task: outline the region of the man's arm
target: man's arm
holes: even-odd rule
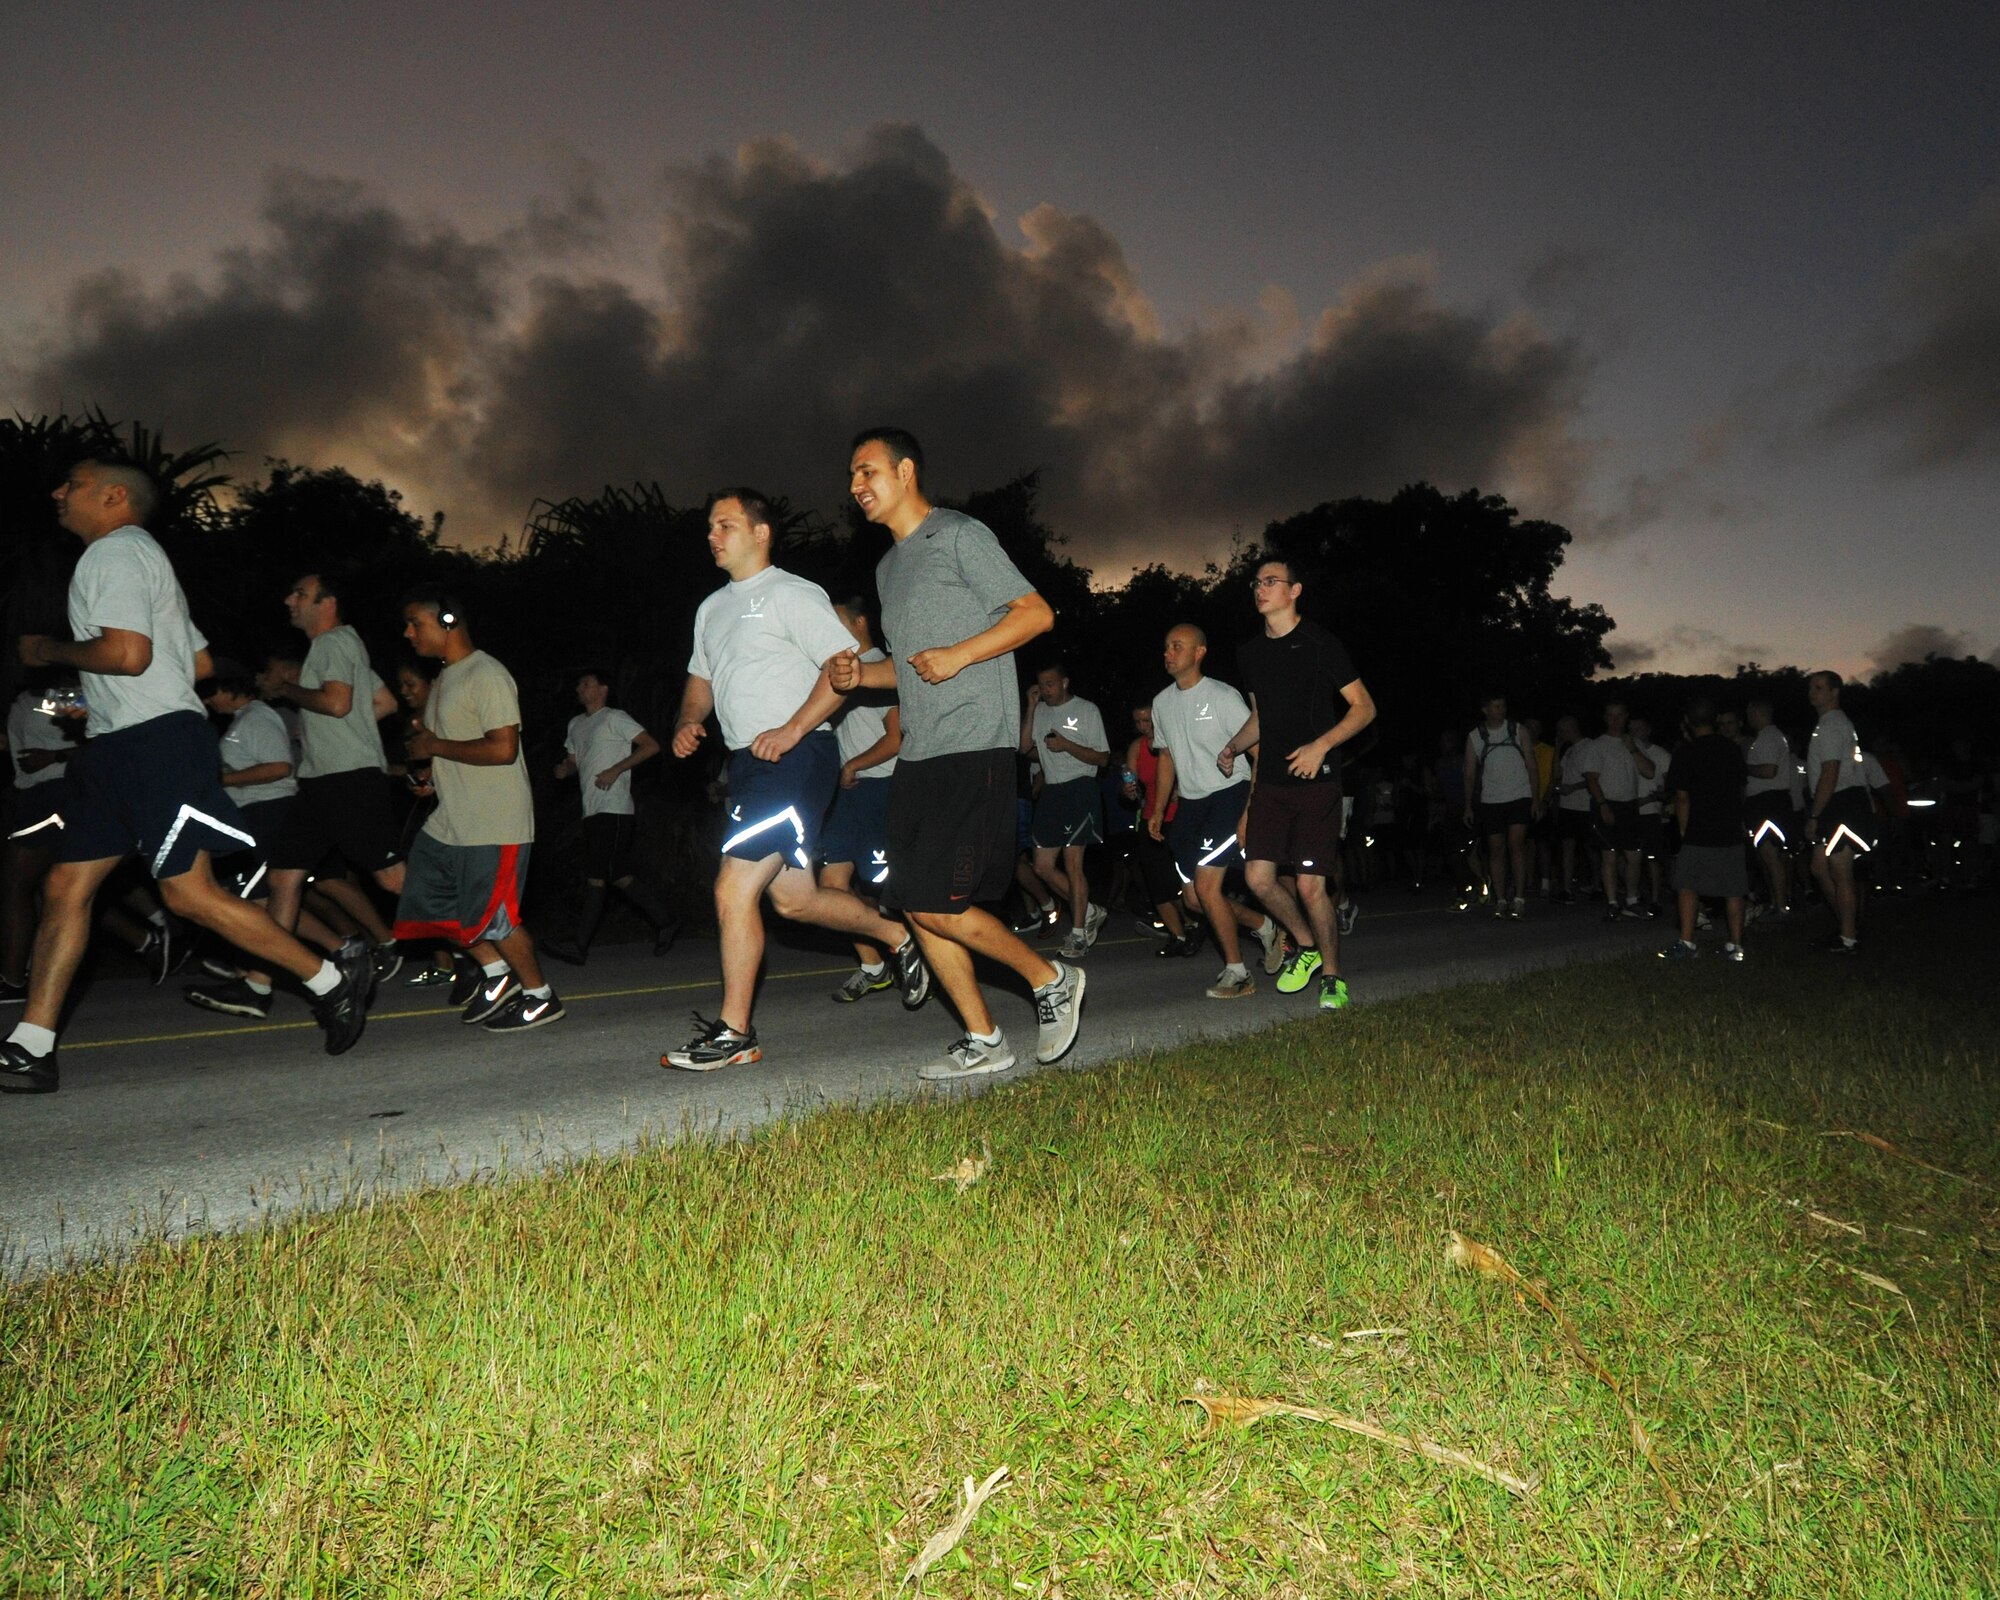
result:
[[[76,753],[76,746],[58,749],[25,749],[19,752],[18,759],[21,770],[25,773],[36,773],[54,765],[65,763]]]
[[[1253,701],[1249,718],[1227,743],[1217,757],[1217,767],[1226,776],[1233,775],[1233,767],[1236,757],[1258,745],[1260,733],[1258,717]]]
[[[315,689],[304,688],[295,678],[287,677],[274,684],[273,693],[291,701],[302,710],[334,718],[344,718],[352,708],[354,691],[352,684],[330,679]]]
[[[1164,814],[1176,782],[1176,767],[1170,750],[1162,745],[1157,752],[1158,765],[1154,785],[1153,801],[1146,820],[1147,830],[1154,839],[1159,840],[1164,838]]]
[[[751,742],[750,750],[758,759],[775,762],[799,743],[803,738],[840,709],[845,697],[843,692],[832,685],[830,674],[833,663],[841,657],[837,654],[824,664],[808,697],[786,722],[778,727],[758,734]]]
[[[378,685],[373,694],[371,705],[375,721],[380,722],[392,716],[398,708],[398,701],[394,693],[385,685]]]
[[[1673,796],[1677,826],[1681,837],[1685,840],[1691,809],[1691,801],[1689,792],[1685,790],[1676,790]]]
[[[909,659],[911,666],[926,683],[942,683],[966,668],[1016,650],[1054,627],[1054,613],[1038,592],[1031,591],[1007,603],[1003,616],[982,632],[956,645],[915,652]]]
[[[894,689],[897,685],[894,661],[887,658],[877,661],[861,661],[858,650],[851,648],[842,652],[828,664],[829,680],[840,693],[848,694],[859,688],[876,689]]]
[[[1100,749],[1072,740],[1052,729],[1045,737],[1045,744],[1051,751],[1062,751],[1092,767],[1102,767],[1108,765],[1111,759],[1109,749]]]
[[[1474,807],[1478,797],[1476,791],[1479,769],[1469,738],[1462,765],[1462,785],[1465,798],[1464,802],[1463,821],[1469,825],[1473,821]]]
[[[1817,822],[1831,801],[1837,787],[1839,775],[1839,762],[1826,760],[1822,765],[1809,806],[1808,827]]]
[[[18,641],[21,663],[28,668],[59,665],[102,676],[139,676],[151,666],[154,648],[149,635],[133,630],[106,627],[99,638],[80,642],[66,641],[48,635],[24,634]]]
[[[633,737],[631,751],[625,758],[600,772],[594,781],[598,789],[609,790],[619,777],[660,754],[661,746],[651,734],[642,729]],[[566,763],[574,770],[574,761]],[[568,775],[559,769],[558,776]]]
[[[671,743],[671,749],[676,758],[684,759],[693,754],[706,734],[706,721],[714,710],[713,687],[710,680],[690,674],[686,684]]]
[[[1298,778],[1309,778],[1315,774],[1332,751],[1355,737],[1376,719],[1376,706],[1361,680],[1357,678],[1339,690],[1348,705],[1347,712],[1336,725],[1318,738],[1287,754],[1288,769]]]
[[[900,708],[891,707],[886,710],[884,733],[879,739],[843,764],[841,782],[843,787],[853,787],[862,772],[886,762],[898,754],[901,743]]]
[[[225,770],[220,780],[225,788],[250,786],[278,781],[289,776],[293,770],[290,761],[271,761],[232,771]]]
[[[500,766],[512,764],[519,750],[520,730],[517,724],[488,730],[477,740],[455,740],[442,738],[421,725],[409,735],[405,751],[412,760],[447,760],[473,766]]]
[[[1633,757],[1637,768],[1641,775],[1649,778],[1655,775],[1655,765],[1646,752],[1645,747],[1638,744],[1627,734],[1626,747]]]

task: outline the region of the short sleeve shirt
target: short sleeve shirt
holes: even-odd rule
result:
[[[451,846],[525,844],[534,840],[532,795],[524,763],[524,742],[508,766],[478,766],[439,757],[431,764],[438,804],[422,831]],[[477,740],[492,730],[521,724],[517,688],[508,670],[484,651],[476,650],[462,660],[443,666],[421,717],[425,727],[446,740]]]
[[[858,689],[848,696],[845,708],[836,718],[834,724],[840,758],[844,764],[869,750],[886,735],[888,713],[897,705],[893,691]],[[863,780],[886,778],[893,774],[898,757],[892,756],[885,761],[862,770],[856,775]],[[872,647],[858,657],[864,663],[888,659],[883,651]]]
[[[1682,744],[1670,757],[1667,769],[1668,788],[1672,793],[1689,795],[1689,819],[1683,842],[1695,847],[1722,847],[1742,844],[1744,833],[1742,794],[1745,764],[1741,751],[1729,738],[1711,732]]]
[[[68,592],[68,617],[75,641],[90,642],[113,628],[146,635],[152,646],[150,666],[136,677],[80,672],[80,684],[88,705],[87,732],[94,737],[126,729],[164,715],[184,711],[205,712],[194,690],[194,658],[209,643],[190,620],[185,597],[166,554],[150,534],[130,524],[90,543],[79,559]]]
[[[15,697],[8,710],[6,728],[13,773],[13,786],[17,789],[27,789],[59,780],[64,774],[63,763],[52,763],[33,772],[23,771],[21,756],[31,751],[72,751],[80,747],[65,735],[61,719],[41,709],[43,697],[38,691],[24,690]]]
[[[1311,778],[1301,780],[1289,772],[1288,753],[1323,736],[1345,717],[1348,707],[1342,689],[1359,677],[1345,645],[1335,636],[1309,619],[1303,619],[1279,639],[1262,633],[1244,641],[1237,652],[1245,689],[1255,702],[1259,725],[1257,780],[1260,785],[1277,786],[1339,781],[1339,752],[1331,752]]]
[[[776,567],[768,567],[748,579],[730,582],[703,601],[697,612],[689,673],[712,683],[716,712],[726,746],[733,751],[745,748],[759,735],[788,721],[811,694],[825,661],[855,644],[821,587]]]
[[[1561,784],[1563,791],[1558,808],[1568,811],[1588,811],[1592,803],[1584,781],[1584,774],[1595,740],[1581,739],[1565,748],[1560,759]]]
[[[1635,801],[1638,797],[1640,777],[1636,763],[1621,739],[1607,734],[1587,742],[1588,749],[1582,764],[1583,773],[1597,773],[1603,800],[1620,803]]]
[[[608,789],[600,789],[595,781],[602,772],[630,756],[635,738],[645,731],[640,723],[623,710],[607,706],[594,713],[572,718],[565,734],[565,749],[576,763],[583,815],[633,815],[636,809],[631,794],[631,770],[620,773]]]
[[[967,667],[941,684],[926,683],[907,663],[922,650],[953,646],[984,632],[1032,588],[986,525],[957,511],[935,507],[907,538],[897,541],[881,559],[876,572],[886,644],[895,659],[903,741],[901,757],[912,760],[972,751],[1015,748],[1020,737],[1019,693],[1012,652]]]
[[[1532,799],[1534,793],[1528,763],[1532,758],[1519,723],[1508,722],[1496,732],[1482,723],[1467,735],[1466,749],[1478,776],[1478,801],[1487,804],[1503,804]]]
[[[220,739],[221,762],[225,771],[235,772],[270,763],[293,764],[293,755],[288,733],[278,713],[268,705],[254,700],[237,711]],[[288,773],[285,777],[268,782],[239,786],[231,792],[238,805],[250,805],[289,797],[297,793],[297,776]]]
[[[1249,719],[1249,705],[1232,685],[1205,676],[1186,691],[1171,681],[1152,701],[1156,745],[1165,748],[1174,760],[1176,785],[1183,797],[1193,801],[1246,781],[1240,765],[1226,778],[1216,764],[1223,748]]]
[[[1836,791],[1866,787],[1858,738],[1851,720],[1837,707],[1821,716],[1809,741],[1806,757],[1806,778],[1808,795],[1816,795],[1822,768],[1827,764],[1838,764],[1839,774],[1835,786]]]
[[[1653,767],[1653,775],[1648,777],[1642,773],[1638,775],[1640,814],[1659,814],[1662,810],[1666,779],[1671,761],[1671,752],[1657,745],[1645,744],[1639,749]]]
[[[1788,790],[1792,784],[1794,763],[1789,743],[1784,734],[1774,723],[1759,730],[1751,744],[1747,759],[1748,766],[1774,765],[1777,771],[1767,779],[1750,774],[1746,780],[1746,792],[1754,795]]]
[[[300,671],[299,685],[314,691],[333,681],[348,684],[352,692],[348,713],[337,718],[301,707],[302,757],[297,775],[307,779],[369,768],[386,772],[387,763],[373,707],[373,691],[377,682],[360,636],[344,623],[313,638]]]
[[[1031,717],[1032,747],[1042,767],[1046,786],[1096,778],[1099,770],[1066,750],[1050,749],[1045,737],[1053,732],[1082,747],[1109,753],[1109,745],[1100,710],[1093,702],[1073,694],[1058,707],[1037,701]]]

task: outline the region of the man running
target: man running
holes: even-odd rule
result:
[[[553,774],[559,781],[577,777],[582,801],[581,857],[583,888],[569,940],[542,939],[541,952],[572,965],[583,965],[613,888],[625,897],[653,929],[655,957],[669,953],[680,928],[653,885],[641,879],[630,862],[636,830],[636,809],[632,794],[631,772],[660,753],[659,741],[632,716],[610,704],[614,680],[610,668],[589,667],[577,675],[573,687],[581,712],[567,724],[564,757]]]
[[[980,954],[1016,972],[1032,989],[1038,1020],[1037,1061],[1060,1060],[1075,1043],[1086,984],[1082,967],[1044,959],[980,903],[1000,900],[1012,882],[1019,715],[1013,652],[1053,627],[1053,611],[1007,557],[989,527],[957,511],[933,506],[922,488],[923,455],[917,439],[899,428],[863,431],[850,447],[850,489],[864,517],[895,539],[876,568],[884,631],[895,660],[864,664],[850,651],[831,668],[836,689],[896,687],[904,739],[890,795],[885,903],[905,914],[966,1031],[940,1058],[918,1069],[927,1081],[954,1081],[1007,1070],[1016,1061],[977,984],[972,957]]]
[[[1275,983],[1281,993],[1298,993],[1319,973],[1319,1007],[1330,1011],[1348,1005],[1348,988],[1340,973],[1335,913],[1325,883],[1339,852],[1342,814],[1338,750],[1375,720],[1376,708],[1344,645],[1328,630],[1300,616],[1297,604],[1305,586],[1291,562],[1278,558],[1259,564],[1253,582],[1253,601],[1264,630],[1239,646],[1238,662],[1252,708],[1247,722],[1225,743],[1216,764],[1227,777],[1237,755],[1258,748],[1245,840],[1249,886],[1294,941]],[[1296,875],[1296,897],[1279,882],[1279,871],[1288,865]]]
[[[720,933],[723,998],[715,1021],[696,1016],[697,1030],[686,1046],[663,1054],[662,1065],[703,1072],[762,1060],[750,1013],[766,940],[760,905],[765,896],[780,915],[870,941],[894,952],[904,1006],[916,1010],[928,995],[929,975],[914,937],[849,892],[821,886],[813,873],[821,826],[839,782],[838,739],[829,724],[846,690],[829,685],[827,667],[838,658],[854,658],[854,643],[822,588],[771,564],[774,530],[770,502],[754,489],[730,488],[710,496],[708,545],[715,564],[730,580],[701,604],[696,616],[689,673],[671,746],[677,759],[695,754],[713,712],[729,751],[729,827],[714,890]]]
[[[821,883],[831,889],[851,891],[871,901],[887,875],[887,816],[889,789],[901,744],[900,714],[892,690],[856,690],[834,722],[841,763],[839,785],[826,821],[821,850]],[[898,985],[882,946],[862,940],[856,942],[857,967],[831,995],[835,1002],[850,1004]],[[836,614],[849,632],[863,662],[884,662],[887,655],[877,647],[863,597],[852,596],[836,605]]]
[[[1463,783],[1467,799],[1463,821],[1474,837],[1485,842],[1495,917],[1524,917],[1529,854],[1528,831],[1541,810],[1541,791],[1531,738],[1522,725],[1508,720],[1506,697],[1492,694],[1482,702],[1482,722],[1468,734],[1463,759]]]
[[[1808,744],[1806,758],[1808,796],[1807,836],[1812,846],[1811,867],[1826,903],[1835,915],[1837,927],[1821,948],[1846,956],[1858,955],[1859,896],[1855,868],[1858,857],[1872,850],[1876,842],[1875,808],[1868,787],[1858,736],[1850,719],[1840,708],[1842,678],[1830,670],[1807,675],[1808,700],[1818,719]]]
[[[75,465],[55,493],[60,523],[86,546],[69,584],[68,609],[73,642],[30,633],[19,640],[20,662],[29,669],[64,665],[78,670],[88,711],[88,741],[68,762],[56,859],[47,876],[22,1019],[0,1045],[0,1092],[54,1092],[59,1086],[56,1033],[65,999],[86,946],[96,892],[128,854],[141,854],[168,909],[299,979],[310,994],[329,1054],[342,1054],[362,1035],[373,974],[364,951],[329,962],[309,950],[259,908],[229,894],[210,871],[211,854],[237,851],[253,841],[221,784],[214,736],[193,684],[212,669],[206,640],[189,619],[185,597],[164,551],[142,526],[158,502],[154,482],[137,467],[87,460]]]
[[[1232,686],[1204,675],[1207,639],[1200,627],[1180,623],[1166,634],[1163,657],[1172,682],[1155,696],[1151,711],[1159,765],[1145,825],[1151,839],[1168,841],[1187,903],[1207,917],[1226,965],[1205,993],[1212,999],[1243,998],[1255,990],[1243,958],[1239,930],[1256,932],[1270,966],[1282,935],[1274,918],[1251,911],[1226,897],[1223,884],[1228,870],[1244,861],[1240,833],[1251,790],[1248,781],[1223,772],[1219,758],[1230,737],[1250,719],[1250,707]],[[1170,822],[1166,817],[1167,801],[1178,790],[1179,807]]]
[[[1074,693],[1064,665],[1056,663],[1041,668],[1027,694],[1027,707],[1020,731],[1020,752],[1033,755],[1042,766],[1043,780],[1032,823],[1035,874],[1071,913],[1071,929],[1057,952],[1065,960],[1079,960],[1089,952],[1109,914],[1104,907],[1090,901],[1085,859],[1087,847],[1103,842],[1106,836],[1097,770],[1110,763],[1109,742],[1099,707]]]
[[[474,643],[464,602],[441,589],[421,589],[403,607],[404,635],[416,654],[443,662],[419,721],[404,740],[408,760],[430,763],[437,805],[414,840],[396,915],[395,937],[414,940],[443,939],[466,951],[480,971],[466,984],[461,1021],[501,1034],[531,1030],[563,1019],[566,1010],[544,977],[530,932],[521,923],[521,897],[535,833],[532,795],[523,752],[518,691],[509,670]]]
[[[296,930],[308,878],[330,854],[341,855],[392,895],[403,889],[403,865],[396,855],[398,832],[391,806],[386,758],[377,723],[394,705],[377,705],[375,678],[363,640],[343,618],[338,580],[329,575],[305,574],[287,592],[284,602],[291,623],[311,641],[302,666],[295,674],[275,664],[264,685],[270,698],[288,700],[300,711],[301,757],[296,770],[297,788],[279,834],[269,847],[270,914],[286,930]],[[183,994],[192,1004],[227,1014],[260,1018],[268,1012],[272,991],[270,974],[254,968],[222,985],[189,985]],[[371,944],[377,983],[392,977],[402,964],[385,922],[364,894],[342,897],[342,906],[363,928]]]

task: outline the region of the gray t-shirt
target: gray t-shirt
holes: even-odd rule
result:
[[[147,635],[152,645],[151,663],[141,675],[125,676],[80,672],[80,684],[88,706],[87,733],[95,738],[180,711],[205,712],[194,690],[194,658],[209,643],[192,623],[184,595],[165,552],[147,532],[128,524],[86,546],[68,588],[68,617],[75,641],[88,643],[114,628]]]
[[[716,712],[726,746],[733,751],[747,747],[758,735],[788,722],[810,695],[826,661],[855,644],[821,587],[774,566],[747,579],[730,583],[704,600],[697,611],[689,673],[712,683]]]
[[[1043,770],[1044,784],[1053,785],[1096,778],[1098,769],[1065,750],[1051,749],[1045,739],[1051,731],[1082,747],[1108,752],[1109,746],[1100,709],[1087,699],[1073,695],[1057,707],[1038,701],[1032,711],[1032,749]]]
[[[439,756],[431,764],[438,805],[422,830],[448,846],[527,844],[535,838],[532,796],[524,762],[525,739],[510,764],[502,766],[473,765]],[[482,650],[474,650],[470,655],[441,669],[422,715],[422,724],[443,739],[471,741],[500,728],[522,724],[517,689],[509,671]]]
[[[897,705],[892,691],[859,689],[848,695],[845,709],[836,717],[834,724],[840,757],[843,764],[866,752],[882,739],[886,732],[888,714]],[[893,773],[899,757],[891,756],[885,761],[861,770],[856,776],[863,780],[887,778]],[[883,651],[872,647],[859,655],[862,662],[873,662],[887,659]]]
[[[237,711],[219,740],[223,770],[233,772],[275,762],[292,764],[293,758],[288,732],[277,712],[265,703],[253,701]],[[238,805],[250,805],[289,797],[297,793],[296,775],[290,774],[273,781],[235,787],[230,793]]]
[[[592,714],[574,716],[567,728],[564,747],[576,764],[584,816],[636,814],[631,792],[631,770],[620,773],[608,790],[597,787],[597,775],[631,755],[635,738],[645,730],[638,721],[622,710],[607,706]]]
[[[362,641],[353,628],[342,623],[313,639],[300,671],[299,686],[315,690],[330,682],[348,683],[353,693],[347,714],[337,718],[301,707],[303,754],[297,774],[304,779],[369,768],[386,772],[387,762],[375,717],[372,696],[376,680]]]
[[[1240,757],[1230,776],[1224,777],[1217,764],[1222,749],[1249,718],[1249,706],[1241,694],[1227,683],[1204,677],[1187,691],[1170,682],[1153,701],[1155,748],[1163,748],[1172,756],[1178,793],[1187,800],[1199,799],[1246,781],[1246,762]]]
[[[965,669],[941,684],[928,684],[907,663],[920,651],[956,645],[989,629],[1011,603],[1033,590],[987,526],[954,510],[935,507],[907,538],[897,541],[879,562],[876,575],[887,645],[894,653],[903,738],[901,758],[914,760],[970,751],[1017,748],[1020,733],[1019,690],[1011,651]]]
[[[1587,742],[1588,750],[1582,765],[1583,773],[1597,773],[1602,797],[1605,801],[1621,803],[1634,801],[1638,798],[1640,775],[1631,752],[1626,748],[1622,738],[1607,733]]]

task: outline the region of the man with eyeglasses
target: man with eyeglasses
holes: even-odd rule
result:
[[[1278,558],[1260,563],[1253,580],[1253,601],[1264,629],[1238,647],[1238,668],[1252,708],[1249,719],[1223,747],[1216,764],[1227,776],[1237,755],[1258,748],[1244,841],[1249,885],[1294,941],[1275,983],[1281,993],[1299,993],[1318,973],[1320,1010],[1336,1010],[1348,1005],[1348,989],[1340,974],[1335,909],[1327,893],[1327,876],[1337,862],[1342,817],[1339,749],[1373,722],[1377,710],[1344,645],[1328,630],[1301,617],[1297,606],[1304,587],[1292,563]],[[1280,884],[1279,870],[1288,865],[1296,876],[1296,896]]]

